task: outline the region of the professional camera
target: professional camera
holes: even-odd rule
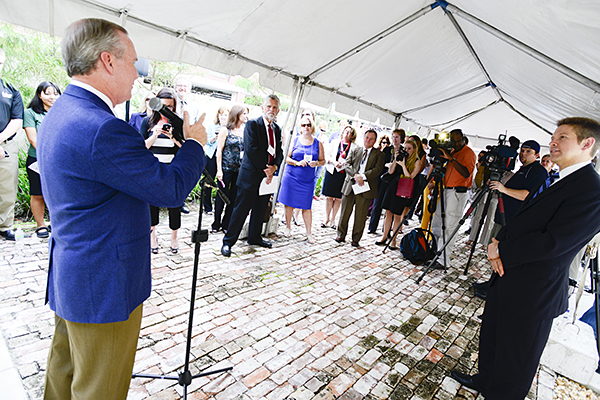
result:
[[[506,134],[500,134],[498,138],[498,144],[493,146],[490,145],[486,146],[486,150],[481,159],[482,164],[491,171],[500,173],[504,171],[513,171],[516,162],[518,143],[517,148],[506,146]]]
[[[434,139],[429,142],[430,150],[428,155],[430,160],[433,165],[441,169],[444,164],[449,160],[443,157],[443,152],[440,150],[444,150],[449,154],[456,144],[453,140],[443,141],[438,140],[437,135]]]
[[[401,162],[403,160],[408,159],[409,155],[407,151],[404,148],[400,147],[399,151],[398,149],[398,153],[396,156],[396,160],[397,162]]]

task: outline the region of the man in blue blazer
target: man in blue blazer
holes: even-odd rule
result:
[[[46,117],[40,128],[38,154],[43,191],[53,220],[53,228],[49,246],[49,265],[47,300],[55,315],[55,331],[49,354],[44,399],[92,398],[97,399],[125,399],[129,387],[141,321],[143,301],[149,297],[151,289],[150,262],[150,218],[149,203],[161,207],[178,207],[200,178],[205,162],[202,146],[206,143],[206,134],[201,121],[191,127],[185,115],[184,130],[187,139],[170,165],[162,164],[146,149],[142,136],[125,122],[114,115],[112,107],[129,99],[133,83],[138,76],[134,63],[137,59],[133,44],[122,27],[101,19],[86,19],[72,23],[61,42],[63,58],[71,83]]]
[[[227,233],[224,237],[221,253],[228,258],[231,254],[231,248],[238,238],[249,211],[252,210],[249,225],[248,244],[271,248],[271,243],[261,238],[262,226],[270,194],[259,196],[259,187],[264,179],[269,184],[283,159],[283,153],[281,143],[281,131],[279,127],[274,121],[279,111],[279,98],[272,93],[265,100],[262,107],[263,115],[256,119],[248,121],[245,126],[244,135],[244,154],[241,164],[237,181],[238,191],[235,202]]]
[[[537,369],[541,355],[549,336],[553,319],[567,310],[569,266],[576,253],[600,231],[600,177],[590,162],[600,146],[600,122],[586,118],[567,118],[560,121],[550,143],[551,160],[560,166],[559,176],[551,175],[538,190],[531,191],[518,211],[500,231],[488,248],[488,257],[491,261],[494,272],[488,293],[480,333],[479,356],[479,373],[472,376],[453,370],[452,375],[458,382],[481,392],[487,400],[523,400],[528,393]]]

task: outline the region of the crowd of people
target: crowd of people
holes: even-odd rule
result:
[[[273,93],[264,99],[261,116],[248,120],[249,109],[243,104],[219,109],[207,132],[204,115],[190,99],[191,83],[185,76],[175,80],[175,88],[162,88],[156,95],[166,109],[181,116],[183,141],[176,137],[172,120],[147,106],[154,93],[148,93],[141,111],[133,115],[128,124],[115,116],[113,108],[130,99],[132,86],[137,78],[135,48],[124,27],[99,19],[83,19],[70,24],[61,43],[63,61],[72,80],[63,93],[53,82],[41,82],[26,110],[18,90],[0,79],[0,235],[9,240],[16,239],[13,231],[18,152],[15,136],[23,126],[30,143],[27,164],[36,236],[51,239],[46,300],[55,314],[55,329],[48,358],[44,398],[67,399],[74,393],[83,398],[126,399],[140,330],[143,304],[151,292],[151,254],[159,252],[156,234],[160,207],[168,209],[172,254],[180,250],[177,236],[186,197],[205,173],[212,174],[230,202],[227,206],[209,187],[204,189],[203,211],[214,214],[212,233],[224,232],[221,254],[229,258],[249,213],[248,244],[268,248],[273,244],[262,236],[269,200],[276,194],[286,210],[283,236],[290,237],[295,208],[302,212],[308,243],[314,243],[311,212],[323,166],[322,189],[326,217],[320,228],[336,230],[334,241],[344,244],[352,215],[351,245],[358,248],[370,214],[369,233],[379,234],[380,213],[385,212],[381,239],[375,244],[389,244],[395,250],[403,221],[418,209],[423,223],[448,251],[434,267],[449,269],[455,231],[473,188],[488,186],[504,197],[504,207],[473,220],[472,230],[478,231],[485,218],[491,220],[486,248],[493,273],[489,281],[476,284],[476,294],[486,299],[480,335],[478,374],[471,375],[455,370],[451,376],[459,383],[483,393],[486,399],[524,399],[531,385],[554,318],[566,311],[569,265],[578,251],[600,231],[600,177],[590,162],[600,146],[600,123],[587,118],[567,118],[559,121],[550,143],[550,154],[540,159],[540,144],[530,139],[513,147],[522,165],[516,172],[506,171],[503,176],[488,180],[485,162],[469,147],[467,136],[459,129],[451,130],[449,143],[437,147],[436,155],[427,152],[429,142],[397,128],[390,134],[341,121],[339,129],[327,137],[327,126],[310,110],[304,110],[289,136],[289,149],[284,156],[283,132],[277,122],[281,100]],[[442,178],[432,180],[432,161],[446,165]],[[46,204],[52,216],[53,228],[43,220]],[[6,59],[0,48],[0,71]]]

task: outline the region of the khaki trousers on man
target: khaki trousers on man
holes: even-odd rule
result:
[[[348,230],[348,223],[353,210],[354,208],[354,220],[352,234],[352,241],[359,242],[362,237],[367,217],[369,206],[371,199],[366,199],[362,194],[356,195],[352,192],[348,195],[343,195],[341,203],[341,211],[338,223],[337,236],[343,239],[346,237]]]
[[[6,231],[13,228],[14,218],[14,207],[16,199],[18,176],[18,144],[16,139],[12,139],[14,140],[2,142],[0,146],[9,153],[9,158],[0,159],[0,231]]]
[[[49,353],[44,395],[44,400],[112,399],[110,400],[126,399],[131,379],[142,315],[142,305],[140,305],[130,315],[128,320],[114,323],[98,324],[69,322],[55,314],[55,331]]]

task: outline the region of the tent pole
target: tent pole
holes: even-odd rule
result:
[[[537,60],[563,74],[596,92],[600,92],[600,83],[597,82],[583,75],[561,63],[551,58],[509,35],[489,24],[466,12],[451,4],[447,4],[447,9],[489,33],[508,44],[525,53]]]

